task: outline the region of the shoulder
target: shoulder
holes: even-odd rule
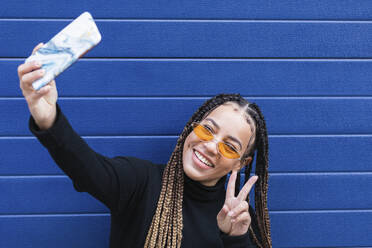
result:
[[[164,164],[156,164],[148,160],[145,160],[140,158],[128,156],[118,156],[113,158],[116,162],[117,163],[116,168],[118,171],[120,175],[121,173],[119,172],[126,172],[124,173],[128,175],[129,171],[131,175],[136,176],[144,177],[147,175],[157,176],[158,174],[161,178],[161,176],[164,170],[165,166]]]
[[[128,165],[140,169],[160,170],[164,169],[165,165],[161,164],[156,164],[151,161],[135,157],[129,156],[117,156],[113,158],[120,164],[123,165]]]

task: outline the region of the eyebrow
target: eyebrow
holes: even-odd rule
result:
[[[241,151],[242,147],[242,146],[238,139],[235,138],[235,137],[228,135],[228,138],[234,141],[239,145]]]
[[[213,119],[209,118],[204,119],[213,123],[212,124],[216,127],[218,128],[216,129],[220,129],[219,125],[213,120]]]
[[[226,136],[231,140],[236,142],[240,147],[240,151],[242,148],[242,146],[239,140],[236,138],[230,135]],[[212,119],[211,118],[207,118],[204,120],[209,121],[218,129],[220,129],[219,125]]]

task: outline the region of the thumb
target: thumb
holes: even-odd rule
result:
[[[44,45],[44,43],[40,43],[35,47],[34,48],[32,52],[32,54],[33,54]]]
[[[224,220],[226,217],[229,211],[229,207],[228,209],[227,205],[224,205],[223,207],[218,214],[217,217],[218,220]]]
[[[47,94],[51,89],[51,86],[49,85],[45,85],[45,86],[40,89],[41,90],[36,91],[36,92],[39,96],[43,96]]]
[[[45,85],[47,86],[43,86],[40,90],[36,91],[34,91],[32,95],[33,95],[32,97],[34,101],[41,98],[47,94],[48,94],[51,89],[51,86],[49,85]]]

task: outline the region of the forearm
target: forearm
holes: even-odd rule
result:
[[[40,130],[31,116],[29,123],[30,130],[47,149],[54,160],[63,171],[73,180],[75,188],[79,191],[87,191],[111,208],[116,205],[115,201],[116,189],[118,188],[115,184],[115,171],[112,164],[114,161],[98,154],[91,149],[88,145],[73,129],[57,105],[56,119],[52,126],[46,130]]]

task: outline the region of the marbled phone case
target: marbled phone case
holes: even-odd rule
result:
[[[95,23],[90,13],[85,12],[68,25],[32,55],[26,59],[26,62],[38,61],[42,64],[42,68],[45,70],[45,75],[41,78],[35,81],[32,85],[35,90],[38,90],[52,80],[88,51],[100,42],[101,36]]]

